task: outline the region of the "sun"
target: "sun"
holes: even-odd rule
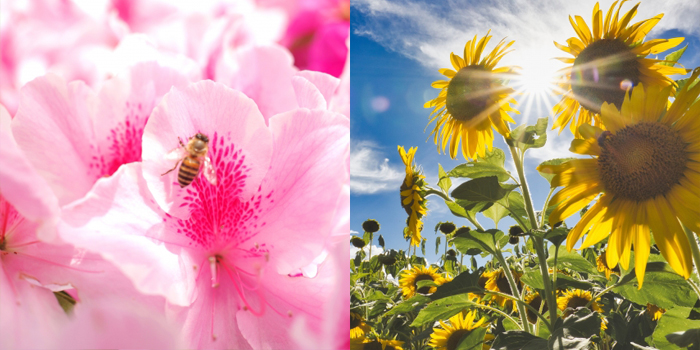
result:
[[[519,72],[520,74],[513,78],[513,85],[517,92],[527,96],[538,97],[548,95],[556,88],[555,82],[558,63],[546,58],[524,61]]]

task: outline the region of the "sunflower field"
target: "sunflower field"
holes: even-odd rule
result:
[[[416,148],[397,147],[405,166],[405,178],[400,188],[400,204],[406,211],[404,235],[408,248],[403,251],[386,247],[379,223],[395,218],[372,218],[363,224],[364,233],[351,237],[351,244],[359,249],[351,262],[351,349],[504,349],[700,349],[700,252],[697,235],[700,229],[700,67],[692,70],[677,63],[686,48],[679,48],[683,38],[645,40],[645,36],[661,19],[662,15],[633,23],[638,4],[627,11],[621,11],[624,0],[605,11],[595,4],[590,22],[579,16],[569,18],[578,36],[556,46],[568,56],[557,59],[569,65],[562,73],[556,90],[559,99],[550,116],[538,119],[535,124],[514,126],[518,95],[508,84],[517,67],[498,65],[513,43],[502,40],[489,52],[486,48],[491,38],[490,34],[467,41],[463,53],[451,55],[452,67],[439,70],[446,77],[431,84],[440,94],[425,104],[431,111],[429,124],[437,149],[453,158],[463,157],[466,162],[451,169],[424,165],[439,176],[437,184],[427,183],[423,168],[414,162]],[[575,137],[570,146],[571,158],[552,159],[539,164],[525,164],[525,153],[546,145],[548,128],[568,129]],[[525,172],[531,165],[551,184],[545,202],[535,206]],[[423,226],[428,199],[444,204],[455,217],[453,222],[440,222],[434,229]],[[424,234],[435,231],[437,262],[427,263]],[[478,222],[489,219],[496,225],[507,216],[517,223],[508,229],[489,229]],[[494,139],[503,137],[508,149],[493,147]],[[385,249],[379,254],[371,254],[373,242]]]

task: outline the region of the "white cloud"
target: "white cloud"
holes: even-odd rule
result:
[[[369,37],[385,47],[415,59],[429,67],[440,68],[450,66],[449,53],[454,52],[461,55],[464,44],[476,34],[482,36],[490,29],[496,42],[504,37],[516,41],[513,47],[515,51],[505,56],[501,64],[527,66],[528,61],[548,59],[567,55],[553,46],[553,40],[562,43],[576,34],[568,21],[569,16],[581,15],[590,25],[593,1],[525,0],[467,1],[426,2],[419,0],[353,0],[352,6],[364,14],[363,22],[354,24],[353,29],[356,34]],[[653,30],[656,34],[669,29],[678,29],[688,34],[700,35],[700,21],[696,21],[700,13],[700,3],[696,0],[668,0],[642,3],[632,21],[637,22],[664,12],[664,17]],[[601,8],[607,13],[612,0],[601,1]],[[632,8],[635,3],[626,3],[622,8],[623,13]],[[496,44],[492,42],[487,48],[491,48]],[[554,66],[559,61],[551,61]]]
[[[355,195],[362,194],[371,194],[389,191],[398,191],[405,174],[402,168],[403,164],[397,165],[389,164],[389,160],[383,156],[383,153],[375,143],[368,141],[351,142],[350,168],[351,170],[351,193]]]

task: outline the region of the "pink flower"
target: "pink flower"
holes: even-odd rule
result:
[[[349,35],[350,2],[346,0],[323,0],[319,1],[300,1],[300,7],[289,26],[285,37],[282,41],[283,45],[287,46],[294,55],[296,66],[304,70],[312,70],[324,72],[337,77],[342,73],[348,50],[345,43]]]
[[[97,251],[120,267],[139,289],[162,293],[171,303],[169,312],[181,325],[193,348],[294,348],[294,343],[288,331],[297,318],[307,319],[314,331],[320,331],[326,320],[318,302],[341,303],[332,299],[332,279],[291,277],[299,269],[308,265],[321,253],[343,214],[337,212],[344,204],[341,194],[347,183],[345,159],[349,143],[349,120],[344,116],[321,109],[297,109],[269,117],[269,126],[253,101],[240,93],[210,81],[203,81],[181,89],[175,88],[165,96],[148,121],[143,136],[143,166],[137,163],[122,167],[112,177],[99,181],[87,197],[65,208],[61,236],[76,245]],[[178,170],[162,176],[178,162],[166,156],[179,146],[178,137],[185,143],[198,132],[209,137],[207,151],[217,178],[214,185],[201,174],[183,189],[178,183]],[[157,263],[174,257],[177,263]]]
[[[2,2],[3,20],[0,26],[0,91],[0,100],[14,116],[18,105],[19,90],[25,83],[48,72],[59,74],[67,80],[81,79],[91,86],[106,78],[98,66],[100,61],[119,41],[107,24],[106,19],[90,17],[71,1],[30,0],[26,1]]]
[[[79,345],[98,344],[111,347],[127,344],[138,346],[161,344],[167,346],[175,345],[172,330],[167,338],[154,336],[158,334],[158,324],[145,328],[133,329],[114,337],[120,330],[114,322],[130,317],[130,324],[137,326],[125,306],[138,307],[142,314],[137,317],[145,320],[143,314],[148,313],[148,320],[164,320],[164,299],[160,297],[147,297],[138,294],[128,279],[98,256],[77,250],[72,246],[55,239],[55,228],[58,218],[58,201],[48,184],[36,172],[16,144],[10,130],[10,116],[4,107],[0,106],[0,307],[0,348],[53,348],[58,347],[73,348]],[[69,318],[59,304],[54,292],[68,289],[79,301],[76,307],[77,316]],[[109,308],[110,315],[101,314],[102,321],[81,316],[86,313],[93,313]],[[99,306],[105,302],[104,294],[109,294],[109,306]],[[131,343],[118,342],[130,338]],[[111,325],[107,331],[105,321]],[[119,305],[120,310],[110,309]]]
[[[12,131],[19,146],[40,175],[45,178],[62,206],[84,196],[99,178],[113,174],[120,165],[141,160],[141,138],[147,119],[156,103],[173,86],[184,86],[187,80],[174,70],[160,67],[153,63],[142,63],[132,68],[129,76],[114,78],[106,82],[98,95],[84,83],[77,81],[66,84],[60,77],[50,74],[30,82],[22,89],[20,106],[12,124]]]

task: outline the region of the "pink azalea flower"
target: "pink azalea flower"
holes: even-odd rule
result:
[[[143,166],[137,163],[121,167],[112,177],[101,180],[85,198],[64,208],[65,225],[60,228],[61,236],[78,246],[97,251],[121,268],[140,290],[160,291],[171,303],[170,316],[179,322],[192,348],[294,348],[295,344],[288,331],[296,318],[304,318],[315,332],[320,332],[325,322],[323,310],[317,306],[319,300],[334,304],[328,278],[291,277],[302,267],[309,265],[322,251],[332,232],[337,229],[341,194],[346,183],[345,157],[349,146],[349,120],[341,115],[324,110],[295,109],[269,118],[269,126],[253,101],[240,93],[210,81],[203,81],[181,89],[175,88],[165,96],[148,121],[143,138]],[[178,183],[178,170],[162,176],[178,163],[167,155],[179,147],[178,137],[185,143],[198,132],[208,136],[208,153],[216,178],[215,185],[201,173],[184,189]],[[168,258],[177,262],[157,263]]]
[[[322,0],[318,1],[299,1],[300,5],[298,11],[289,26],[285,37],[282,41],[283,45],[287,46],[294,55],[296,66],[302,69],[321,71],[337,77],[342,73],[348,50],[345,43],[349,35],[350,2],[346,0]]]
[[[139,296],[128,279],[96,255],[86,253],[55,239],[55,228],[58,218],[58,200],[45,180],[37,173],[16,144],[10,129],[10,116],[4,107],[0,106],[0,307],[0,348],[51,348],[58,347],[75,348],[75,339],[102,339],[102,344],[120,345],[112,338],[104,337],[104,330],[96,332],[105,325],[96,324],[90,329],[82,326],[81,333],[72,332],[72,338],[68,336],[65,325],[72,324],[76,318],[68,318],[53,292],[69,289],[79,302],[76,309],[93,308],[103,302],[105,294],[110,294],[111,305],[139,302],[139,310],[148,311],[151,319],[164,317],[164,298]],[[136,332],[132,329],[130,336],[137,344],[152,344],[137,336],[149,334]],[[104,322],[115,318],[105,317]],[[167,344],[173,344],[171,336]],[[52,239],[53,243],[43,241]]]
[[[18,106],[19,90],[25,83],[48,72],[53,72],[62,76],[69,81],[79,79],[92,86],[105,78],[97,63],[118,43],[117,38],[109,27],[105,19],[92,17],[83,11],[71,1],[39,0],[28,1],[5,1],[2,6],[3,20],[0,26],[0,91],[0,100],[8,109],[13,116]]]
[[[58,198],[60,205],[64,205],[84,196],[99,178],[113,174],[120,165],[141,160],[141,138],[147,119],[156,103],[173,86],[184,86],[187,80],[174,70],[160,67],[153,63],[142,63],[132,68],[130,76],[114,78],[106,82],[98,95],[84,83],[77,81],[66,84],[60,77],[50,74],[28,83],[22,90],[20,106],[12,124],[12,131],[19,146],[40,175],[45,178]]]

